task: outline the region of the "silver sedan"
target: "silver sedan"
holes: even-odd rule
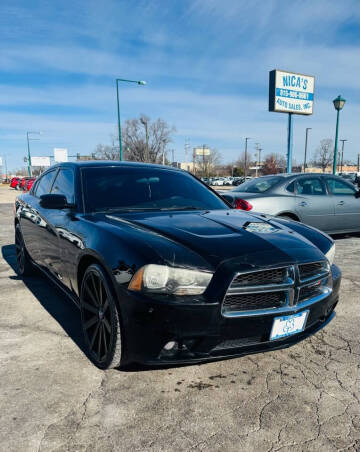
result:
[[[350,232],[360,232],[360,191],[357,191],[353,184],[337,176],[327,174],[307,173],[298,173],[296,174],[280,174],[260,177],[246,182],[228,192],[221,192],[221,195],[235,207],[245,210],[250,210],[287,218],[302,222],[332,234]]]

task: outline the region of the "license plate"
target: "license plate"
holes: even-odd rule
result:
[[[303,331],[305,327],[307,318],[310,310],[306,310],[299,313],[287,316],[278,317],[274,318],[271,332],[270,336],[270,340],[278,339],[292,335]]]

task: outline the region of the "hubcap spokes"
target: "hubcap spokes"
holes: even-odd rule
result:
[[[81,302],[84,329],[90,348],[91,353],[95,356],[98,361],[104,361],[108,354],[110,346],[112,330],[111,313],[109,307],[109,303],[107,293],[102,279],[95,271],[88,274],[84,284],[84,289]]]

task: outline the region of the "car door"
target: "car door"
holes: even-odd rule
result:
[[[75,213],[74,208],[66,208],[64,209],[51,209],[51,220],[52,226],[56,232],[58,239],[59,248],[57,257],[51,264],[51,270],[63,283],[70,288],[70,277],[73,268],[76,263],[75,257],[84,246],[82,238],[76,233],[76,224],[78,220]],[[75,175],[73,169],[64,167],[60,169],[56,177],[51,190],[51,194],[60,194],[65,196],[69,205],[76,206],[75,191]]]
[[[338,232],[347,230],[360,231],[360,198],[355,198],[356,188],[351,183],[334,176],[324,176],[328,189],[329,194],[333,200],[335,208],[335,213],[334,230]]]
[[[22,232],[27,250],[34,261],[40,265],[44,265],[45,261],[45,254],[49,252],[52,246],[56,246],[56,241],[52,230],[44,213],[44,209],[40,206],[40,197],[41,195],[50,193],[53,180],[57,170],[55,169],[43,174],[38,180],[30,195],[25,198],[26,200],[22,207],[20,214],[20,220]]]
[[[304,223],[325,231],[331,231],[334,223],[334,205],[333,198],[327,195],[325,184],[320,176],[301,176],[296,181],[296,212],[300,219]]]

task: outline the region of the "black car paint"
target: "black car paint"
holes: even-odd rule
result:
[[[323,259],[333,241],[323,233],[304,225],[267,216],[228,209],[213,211],[114,213],[84,213],[80,171],[83,164],[62,164],[54,168],[71,167],[75,173],[76,209],[50,210],[42,207],[38,198],[33,195],[34,190],[17,198],[15,222],[20,222],[26,246],[33,260],[77,302],[81,273],[90,262],[97,261],[102,265],[110,277],[117,295],[125,336],[127,360],[152,363],[214,359],[218,355],[210,350],[225,338],[261,336],[268,336],[275,314],[254,318],[224,318],[221,314],[221,303],[234,274],[241,270],[266,268],[276,265],[310,262]],[[193,268],[214,272],[214,276],[203,296],[181,296],[149,295],[128,290],[127,286],[135,272],[144,265],[149,263],[164,264],[176,267]],[[340,271],[334,265],[332,269],[334,284],[332,295],[311,310],[309,327],[302,336],[317,328],[329,318],[337,302],[340,279]],[[174,339],[187,343],[192,351],[185,356],[182,352],[176,359],[159,359],[159,355],[166,342]],[[292,343],[297,337],[235,349],[218,356],[236,355],[269,348],[275,348]],[[246,231],[247,225],[256,222],[267,223],[275,229],[272,233],[262,234]],[[87,165],[106,165],[96,162]]]

